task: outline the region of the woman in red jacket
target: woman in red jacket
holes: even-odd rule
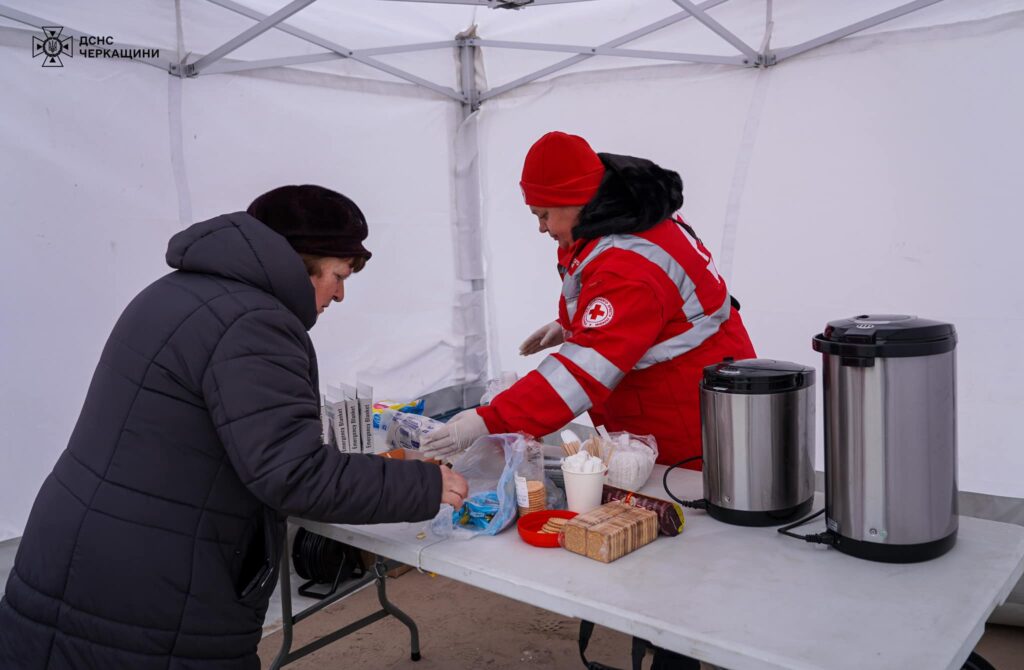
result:
[[[424,440],[424,454],[446,456],[466,448],[480,435],[520,431],[539,436],[554,432],[588,409],[595,424],[614,430],[656,436],[660,462],[670,464],[701,453],[699,386],[703,367],[730,357],[740,359],[756,356],[736,306],[706,247],[676,212],[683,203],[680,175],[641,158],[594,152],[582,137],[551,131],[535,143],[526,156],[520,184],[528,207],[539,220],[539,230],[558,241],[558,269],[563,281],[557,321],[543,326],[522,344],[523,355],[561,345],[532,372],[483,407],[461,413]]]

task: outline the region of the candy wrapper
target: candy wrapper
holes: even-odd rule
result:
[[[486,530],[500,510],[500,505],[497,491],[484,491],[466,498],[461,508],[453,511],[452,522],[454,526],[458,526]]]

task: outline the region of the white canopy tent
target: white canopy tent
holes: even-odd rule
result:
[[[0,0],[0,74],[4,101],[0,123],[2,292],[0,334],[0,540],[21,535],[34,494],[67,441],[105,337],[125,302],[162,272],[165,240],[191,222],[244,208],[257,194],[285,183],[319,183],[343,191],[360,204],[370,221],[373,261],[351,283],[346,304],[313,329],[323,380],[371,382],[378,397],[408,397],[442,389],[472,389],[504,368],[524,374],[540,361],[514,355],[520,339],[555,315],[558,285],[551,242],[537,235],[517,187],[522,159],[533,140],[553,128],[584,135],[597,150],[645,156],[683,175],[686,216],[711,249],[737,298],[760,356],[818,364],[809,339],[830,320],[864,312],[906,312],[953,322],[958,328],[960,487],[1022,519],[1024,460],[1014,416],[1024,405],[1024,363],[1014,347],[1024,319],[1024,292],[1014,266],[1024,239],[1017,208],[1024,151],[1024,84],[1016,65],[1024,50],[1024,0],[830,0],[533,0],[394,1],[390,0],[110,0],[103,2]],[[97,48],[150,52],[135,59],[60,54],[61,67],[43,67],[43,27],[60,28],[59,38],[110,37]]]

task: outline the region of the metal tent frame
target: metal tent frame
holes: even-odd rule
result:
[[[723,4],[729,0],[706,0],[698,4],[690,0],[665,0],[679,7],[681,11],[599,45],[581,45],[494,40],[465,36],[450,40],[364,49],[352,49],[286,23],[288,19],[317,0],[293,0],[272,14],[266,15],[233,0],[206,0],[213,4],[255,20],[255,24],[208,53],[180,63],[174,63],[164,58],[143,59],[139,61],[167,70],[174,76],[188,77],[309,64],[342,59],[350,59],[462,103],[478,104],[594,57],[632,58],[651,61],[704,63],[748,67],[769,67],[798,55],[937,3],[943,0],[914,0],[807,41],[775,50],[769,47],[773,25],[772,0],[766,0],[765,36],[759,48],[754,48],[708,14],[708,10]],[[480,92],[475,99],[469,89],[456,90],[380,61],[376,56],[450,48],[478,47],[572,53],[571,57],[494,88]],[[628,49],[624,45],[691,17],[732,46],[738,53],[732,56],[668,51]],[[228,55],[273,28],[326,49],[320,53],[250,61],[225,60]],[[475,5],[495,9],[525,10],[535,6],[588,2],[592,0],[381,0],[435,4]],[[0,4],[0,16],[39,29],[54,22]],[[65,28],[67,34],[80,37],[87,33]]]
[[[790,58],[937,3],[942,0],[914,0],[799,44],[774,51],[769,47],[773,25],[773,0],[766,0],[765,36],[759,49],[754,49],[706,12],[729,0],[709,0],[696,4],[691,0],[667,0],[683,10],[602,44],[591,46],[480,39],[474,36],[460,36],[453,40],[354,50],[286,24],[285,20],[316,0],[295,0],[273,14],[265,15],[232,0],[207,0],[212,3],[256,20],[257,24],[239,34],[208,54],[182,66],[175,74],[190,76],[296,65],[348,58],[476,108],[480,103],[596,56],[603,56],[672,62],[685,62],[757,67],[768,67]],[[572,53],[576,55],[497,87],[479,93],[477,99],[466,85],[458,91],[381,62],[373,57],[379,55],[465,47],[478,47]],[[735,48],[738,54],[733,56],[666,51],[624,49],[623,45],[689,18],[696,20]],[[328,50],[323,53],[253,61],[216,64],[227,55],[273,27]],[[384,0],[433,4],[455,4],[485,6],[494,9],[523,10],[533,6],[588,2],[592,0]]]

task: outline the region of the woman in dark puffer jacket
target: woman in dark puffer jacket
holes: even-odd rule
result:
[[[371,257],[362,244],[368,232],[363,215],[350,199],[318,186],[288,186],[260,196],[249,209],[193,225],[171,238],[166,257],[173,271],[143,290],[122,313],[103,351],[74,432],[34,503],[0,607],[0,669],[9,670],[117,669],[146,670],[251,670],[259,667],[257,647],[289,515],[330,522],[369,523],[425,520],[435,515],[442,501],[460,505],[466,482],[448,469],[422,463],[343,454],[322,445],[316,355],[307,332],[329,302],[342,300],[344,279]]]

